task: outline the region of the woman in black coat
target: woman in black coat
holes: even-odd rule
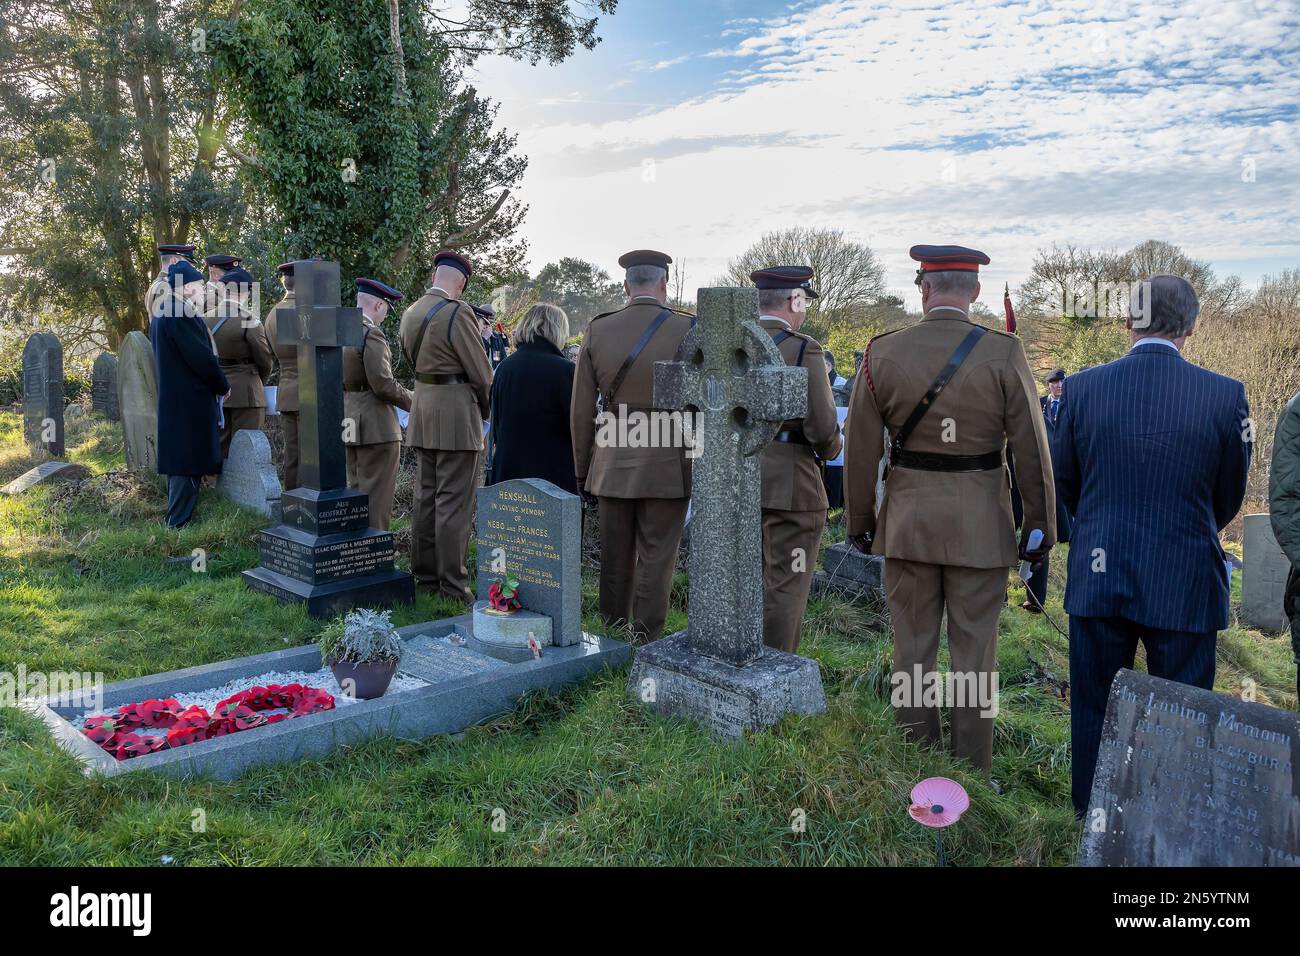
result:
[[[516,349],[496,369],[491,390],[489,483],[522,478],[542,478],[575,495],[577,490],[570,424],[570,406],[575,367],[561,352],[568,333],[567,315],[557,306],[541,303],[531,308],[515,330]]]
[[[192,518],[201,477],[221,472],[221,461],[218,423],[220,398],[230,392],[227,380],[222,372],[209,332],[200,315],[205,289],[202,277],[188,262],[175,263],[168,271],[169,290],[155,301],[150,333],[156,361],[158,405],[157,472],[168,477],[168,526],[180,527]]]

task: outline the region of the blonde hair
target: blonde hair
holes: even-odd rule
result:
[[[569,326],[567,316],[563,309],[555,305],[547,303],[539,303],[531,307],[515,328],[515,343],[524,343],[540,338],[547,340],[562,352],[567,339]]]

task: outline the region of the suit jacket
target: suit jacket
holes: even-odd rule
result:
[[[226,408],[266,407],[264,384],[274,367],[275,354],[266,335],[266,330],[261,321],[234,299],[226,299],[203,316],[211,334],[231,389],[231,395],[223,402]]]
[[[151,320],[150,334],[156,361],[158,407],[158,450],[157,469],[159,474],[195,477],[220,474],[222,462],[219,441],[217,401],[230,387],[213,352],[210,335],[199,312],[169,292],[155,301],[155,317]]]
[[[973,326],[958,310],[934,309],[915,325],[873,338],[853,391],[847,422],[845,488],[848,534],[873,533],[873,553],[909,561],[976,568],[1011,567],[1018,557],[1007,472],[1005,467],[974,472],[941,472],[891,467],[878,518],[874,511],[877,475],[882,453],[882,425],[894,434],[903,424]],[[1047,546],[1055,543],[1055,500],[1050,453],[1036,387],[1019,337],[990,329],[976,345],[908,439],[905,450],[950,455],[979,455],[1012,447],[1017,464],[1027,527],[1043,529]]]
[[[388,340],[380,329],[369,319],[365,319],[366,332],[362,348],[344,347],[342,357],[342,376],[344,388],[344,414],[355,426],[350,434],[345,430],[344,444],[357,446],[401,441],[402,433],[394,408],[410,411],[414,394],[394,380]]]
[[[490,483],[519,478],[542,478],[571,493],[577,493],[573,464],[570,411],[575,365],[548,341],[540,337],[531,341],[519,343],[515,352],[507,356],[496,369],[491,390],[492,455]]]
[[[489,395],[492,373],[479,331],[479,319],[470,306],[459,300],[448,299],[440,290],[430,288],[403,313],[400,326],[400,338],[403,350],[417,375],[462,375],[467,381],[439,385],[416,381],[406,439],[408,447],[454,451],[481,451],[483,447],[483,421],[489,414]],[[414,350],[419,331],[431,314],[417,356]]]
[[[289,292],[268,313],[264,326],[268,341],[272,347],[279,364],[280,370],[276,398],[276,409],[280,412],[298,413],[299,409],[298,392],[298,373],[297,366],[298,348],[296,344],[281,344],[278,340],[279,313],[283,312],[288,313],[283,321],[292,322],[296,321],[296,304],[293,292]]]
[[[637,341],[665,307],[650,297],[637,297],[621,309],[592,318],[582,344],[575,373],[571,407],[575,475],[590,494],[620,498],[682,498],[690,495],[690,464],[682,447],[621,447],[596,441],[597,395],[603,393],[609,415],[616,415],[621,404],[631,411],[651,410],[653,401],[653,369],[656,361],[672,361],[693,320],[690,314],[672,311],[631,366],[615,396],[606,393]]]
[[[777,345],[787,365],[799,365],[808,370],[808,390],[807,415],[802,419],[787,420],[782,426],[782,431],[801,431],[810,444],[771,441],[760,452],[762,483],[761,507],[765,509],[792,511],[822,511],[828,507],[828,498],[817,459],[828,460],[838,455],[842,444],[829,377],[825,373],[825,365],[820,344],[810,336],[791,331],[786,323],[776,318],[760,317],[759,324],[775,338],[782,332],[791,332]]]
[[[1070,615],[1122,617],[1155,629],[1203,633],[1227,627],[1229,584],[1218,534],[1238,512],[1244,498],[1251,449],[1244,436],[1249,413],[1243,383],[1203,369],[1183,359],[1177,351],[1159,343],[1143,343],[1121,359],[1068,376],[1054,444],[1058,488],[1074,518],[1065,606]]]

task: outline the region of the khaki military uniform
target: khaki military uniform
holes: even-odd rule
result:
[[[284,298],[269,311],[264,326],[267,338],[275,353],[280,369],[276,400],[276,407],[279,414],[284,447],[283,452],[284,490],[288,491],[299,487],[298,473],[300,457],[299,434],[298,370],[297,365],[298,349],[296,344],[281,344],[278,340],[278,312],[283,311],[287,313],[286,321],[296,321],[296,304],[293,292],[287,292]]]
[[[362,348],[344,348],[342,359],[342,371],[344,394],[344,443],[346,448],[348,486],[367,492],[371,527],[387,531],[390,525],[402,435],[395,408],[410,411],[413,394],[394,380],[388,342],[381,329],[369,319],[365,319],[366,333]]]
[[[1005,465],[963,471],[891,465],[878,517],[875,511],[875,486],[882,453],[881,428],[896,434],[973,326],[960,310],[936,307],[913,326],[874,338],[853,391],[847,422],[845,491],[848,534],[872,533],[874,553],[885,557],[885,587],[894,630],[894,674],[902,674],[917,706],[898,707],[895,718],[908,734],[936,742],[941,738],[939,708],[918,706],[924,689],[915,685],[914,666],[926,675],[935,671],[941,621],[946,607],[952,671],[957,675],[978,674],[985,683],[996,670],[997,619],[1005,598],[1008,569],[1019,559]],[[1044,529],[1044,547],[1055,542],[1055,495],[1047,438],[1036,387],[1019,337],[991,329],[978,342],[906,442],[905,452],[942,456],[1002,456],[1008,443],[1014,454],[1023,500],[1025,526]],[[991,766],[993,718],[981,716],[978,702],[951,711],[952,751],[987,772]]]
[[[694,319],[688,314],[672,310],[631,366],[614,396],[607,393],[640,337],[665,308],[651,297],[636,297],[623,308],[593,318],[582,343],[575,374],[571,412],[576,477],[586,492],[599,498],[601,534],[600,609],[607,626],[628,625],[645,640],[660,638],[669,603],[674,569],[690,496],[690,464],[684,448],[642,447],[604,447],[596,443],[597,396],[602,394],[610,416],[652,411],[654,362],[672,360]]]
[[[480,453],[483,449],[483,422],[488,413],[492,373],[478,330],[478,317],[467,303],[447,298],[441,290],[432,287],[403,313],[400,326],[401,345],[416,378],[406,439],[407,446],[420,450],[413,519],[411,565],[417,588],[465,601],[472,600],[466,563]]]
[[[791,653],[796,651],[829,504],[818,460],[826,461],[838,455],[842,444],[835,406],[820,345],[814,338],[792,330],[784,320],[764,315],[758,323],[771,334],[787,365],[804,367],[808,372],[807,416],[784,422],[776,439],[761,451],[764,570],[764,641],[769,646]]]
[[[228,457],[230,442],[238,430],[260,430],[264,427],[266,405],[264,385],[274,366],[274,353],[262,322],[235,299],[226,299],[205,314],[204,319],[214,343],[222,370],[230,384],[231,392],[223,401],[224,423],[221,430],[221,453],[223,461]]]
[[[152,318],[157,303],[168,291],[169,287],[166,276],[166,271],[164,268],[155,276],[146,292],[146,314]]]

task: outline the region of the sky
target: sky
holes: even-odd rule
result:
[[[909,247],[918,243],[960,243],[988,253],[983,300],[996,307],[992,289],[1025,281],[1037,249],[1065,243],[1121,251],[1149,238],[1167,240],[1253,287],[1263,275],[1300,266],[1300,0],[1052,0],[905,0],[886,4],[844,0],[787,4],[766,0],[621,0],[617,13],[601,23],[602,44],[555,67],[485,58],[471,80],[500,106],[498,121],[518,135],[518,149],[531,160],[519,197],[531,208],[523,228],[533,270],[566,255],[589,259],[616,275],[618,255],[632,248],[658,248],[685,262],[689,287],[712,284],[726,263],[766,231],[797,226],[840,228],[871,247],[885,264],[889,291],[917,306]]]

